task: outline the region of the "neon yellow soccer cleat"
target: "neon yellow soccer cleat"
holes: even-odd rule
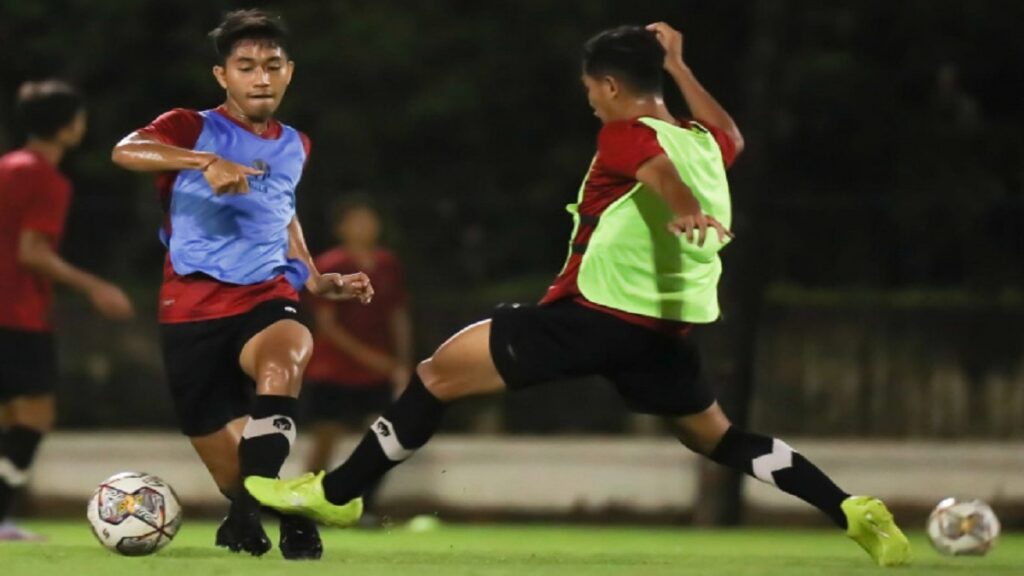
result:
[[[321,472],[316,475],[309,473],[291,480],[281,480],[255,476],[251,476],[245,479],[245,487],[252,496],[262,504],[286,514],[306,516],[324,525],[339,527],[349,527],[355,525],[362,516],[363,502],[361,498],[354,499],[343,505],[335,505],[328,501],[324,494],[322,481],[325,473]]]
[[[909,541],[896,524],[891,513],[882,501],[876,498],[861,496],[851,496],[841,503],[841,507],[846,516],[848,524],[847,535],[869,553],[879,566],[897,566],[907,564],[911,561],[911,551]]]

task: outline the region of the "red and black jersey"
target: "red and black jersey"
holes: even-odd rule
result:
[[[598,218],[608,207],[635,187],[637,183],[636,172],[647,160],[665,153],[658,142],[656,132],[637,119],[605,123],[598,135],[596,156],[585,180],[583,192],[578,208],[580,214]],[[540,304],[546,304],[565,299],[573,299],[581,304],[610,314],[632,323],[654,329],[673,331],[686,330],[687,324],[638,315],[602,306],[587,300],[580,292],[577,281],[582,254],[572,253],[562,271],[549,288]],[[731,166],[736,156],[735,144],[724,131],[704,121],[699,122],[713,134],[722,154],[723,160],[727,168]],[[586,244],[593,231],[593,226],[580,226],[572,240],[572,244]],[[691,120],[679,120],[684,128],[690,124]]]
[[[47,331],[51,329],[49,314],[52,305],[53,291],[51,281],[34,273],[20,264],[18,258],[20,236],[24,230],[33,230],[45,234],[56,251],[63,235],[65,221],[72,195],[71,182],[41,155],[22,148],[0,157],[0,327],[32,331]]]
[[[283,298],[297,300],[299,295],[283,276],[256,285],[236,285],[224,283],[201,274],[182,276],[176,274],[167,256],[164,263],[163,282],[160,292],[159,319],[161,323],[176,323],[227,317],[243,313],[262,302]],[[177,108],[163,114],[138,132],[157,139],[166,144],[189,149],[194,147],[203,129],[204,118],[197,111]],[[178,172],[157,173],[156,182],[161,204],[168,215],[173,186],[178,176]],[[268,139],[280,138],[283,126],[275,120],[271,120],[266,131],[258,136]],[[250,129],[246,125],[230,116],[221,106],[216,111],[243,128]],[[308,158],[311,146],[307,135],[299,133]],[[165,221],[165,228],[170,226],[168,217]]]

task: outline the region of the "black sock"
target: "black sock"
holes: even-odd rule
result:
[[[341,504],[360,496],[382,478],[385,473],[405,460],[428,441],[440,426],[446,405],[428,391],[418,376],[414,374],[409,385],[404,392],[374,423],[346,462],[325,477],[323,485],[327,499],[332,503]]]
[[[781,440],[740,430],[731,426],[709,457],[716,462],[745,472],[764,482],[773,484],[783,491],[797,497],[818,508],[844,530],[847,526],[846,518],[840,505],[849,495],[842,490],[816,466]]]
[[[297,431],[294,419],[297,403],[294,397],[261,395],[256,397],[250,419],[243,431],[243,437],[239,445],[239,461],[241,477],[243,480],[249,476],[276,478],[294,443]],[[240,507],[246,511],[258,510],[258,504],[248,493],[242,490],[239,498],[232,500],[232,511]]]
[[[28,471],[34,459],[40,443],[43,437],[43,433],[35,429],[17,425],[9,428],[4,432],[2,452],[0,450],[0,522],[10,513],[18,489],[27,482]]]

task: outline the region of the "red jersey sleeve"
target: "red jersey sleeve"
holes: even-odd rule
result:
[[[159,116],[148,125],[140,129],[140,133],[154,137],[166,144],[190,149],[194,147],[202,131],[204,123],[203,117],[196,111],[182,108],[176,108]]]
[[[21,222],[21,228],[39,231],[55,239],[59,239],[62,235],[70,200],[69,187],[66,182],[62,182],[43,171],[27,167],[16,172],[14,183],[14,188],[21,191],[28,196]]]
[[[311,141],[309,137],[304,132],[299,132],[300,139],[302,143],[304,149],[305,155],[305,164],[308,164],[309,158],[311,151]]]
[[[697,122],[711,133],[715,140],[721,152],[724,164],[726,168],[731,168],[737,156],[737,152],[735,142],[727,135],[725,131],[715,125],[703,120],[698,119]],[[693,120],[687,119],[681,119],[680,122],[685,126],[693,122]]]
[[[635,178],[637,169],[646,161],[665,152],[657,141],[657,134],[653,129],[636,120],[611,122],[604,125],[598,135],[598,156],[604,167],[611,173],[631,179]]]

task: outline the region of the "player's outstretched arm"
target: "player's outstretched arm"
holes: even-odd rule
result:
[[[167,144],[154,137],[136,131],[122,139],[112,150],[112,161],[119,166],[128,170],[144,172],[171,172],[183,170],[200,170],[216,194],[249,192],[247,176],[262,174],[260,170],[228,161],[212,153],[193,150]]]
[[[636,172],[636,179],[659,194],[666,202],[675,217],[668,225],[669,230],[676,235],[685,234],[688,241],[702,247],[705,242],[709,228],[715,229],[721,242],[725,242],[727,238],[732,238],[733,234],[714,218],[703,213],[701,206],[689,187],[682,181],[676,168],[668,157],[662,154],[645,161]]]
[[[288,226],[289,238],[289,257],[302,261],[311,273],[304,286],[314,295],[333,300],[340,300],[359,299],[362,304],[369,304],[372,299],[374,292],[368,276],[363,273],[344,275],[333,273],[321,274],[317,268],[313,258],[308,249],[299,219],[295,215]]]
[[[657,22],[646,27],[653,32],[666,51],[664,67],[677,84],[694,118],[704,120],[723,130],[734,144],[737,156],[741,153],[744,147],[744,139],[737,125],[730,115],[700,83],[683,59],[683,35],[664,22]]]
[[[167,144],[154,137],[136,131],[123,138],[112,150],[112,161],[119,166],[132,171],[153,172],[188,170],[202,170],[217,160],[218,156],[212,153],[197,151]]]
[[[134,316],[134,309],[127,295],[118,287],[70,264],[53,251],[51,239],[37,230],[26,229],[19,234],[18,259],[20,264],[34,273],[55,282],[66,285],[84,294],[101,314],[112,319],[128,319]]]

